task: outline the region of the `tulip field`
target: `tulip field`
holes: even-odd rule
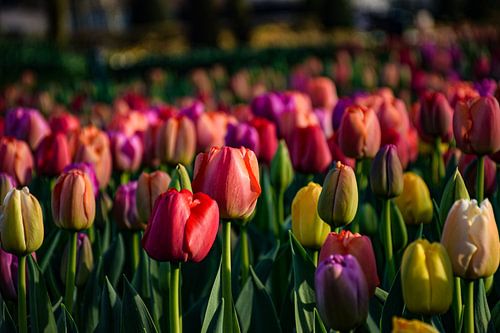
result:
[[[500,332],[500,186],[500,31],[479,28],[461,31],[437,31],[435,35],[390,41],[381,48],[340,46],[320,55],[307,54],[295,61],[239,64],[207,63],[185,71],[155,68],[138,77],[121,75],[104,83],[87,77],[67,86],[29,71],[0,88],[0,332],[225,332],[316,332]]]

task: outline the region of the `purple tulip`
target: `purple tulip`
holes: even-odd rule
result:
[[[0,291],[4,299],[12,301],[17,301],[17,291],[18,269],[18,260],[17,256],[12,254],[5,251],[0,247]],[[32,254],[32,257],[36,260],[35,254]]]
[[[333,109],[332,119],[332,123],[333,129],[335,132],[340,126],[341,120],[344,113],[345,109],[353,104],[354,104],[354,100],[352,98],[348,97],[344,97],[344,98],[339,99],[337,103]]]
[[[36,109],[24,108],[17,108],[9,111],[7,114],[5,121],[5,135],[14,137],[27,142],[32,150],[35,149],[43,138],[50,133],[50,128],[47,122],[41,114]]]
[[[108,132],[110,140],[113,159],[113,167],[121,171],[129,171],[134,172],[139,169],[142,159],[144,147],[140,136],[136,135],[128,136],[121,132]]]
[[[355,256],[349,255],[331,255],[320,263],[315,274],[315,286],[317,307],[320,315],[326,325],[332,329],[342,331],[348,331],[357,327],[365,322],[368,314],[369,298],[367,283],[366,278]]]
[[[181,115],[184,115],[191,119],[195,124],[197,122],[196,121],[200,116],[202,114],[205,112],[205,105],[200,101],[194,101],[189,107],[183,108],[180,112]]]
[[[480,96],[494,96],[497,87],[497,83],[494,80],[490,79],[484,79],[482,80],[474,83],[474,88],[479,92]]]
[[[119,186],[116,192],[113,205],[113,212],[115,221],[120,229],[137,231],[145,228],[144,224],[140,222],[137,209],[136,202],[137,181],[133,181]]]
[[[252,100],[251,105],[252,112],[255,116],[264,118],[268,119],[277,123],[280,115],[284,110],[284,102],[282,97],[277,93],[272,92],[260,95],[256,97]]]
[[[76,270],[75,275],[76,275],[75,282],[76,286],[81,287],[86,283],[91,273],[94,266],[94,262],[91,242],[90,241],[88,235],[82,232],[78,233],[77,242]],[[61,266],[60,275],[61,279],[65,284],[66,278],[67,264],[69,249],[69,242],[64,250],[61,262]]]
[[[86,173],[89,177],[91,181],[92,182],[94,195],[97,197],[99,190],[99,185],[93,165],[87,162],[80,162],[78,163],[73,163],[69,165],[64,168],[63,173],[70,171],[68,170],[76,169],[80,170]]]
[[[229,124],[228,126],[227,133],[225,138],[225,142],[227,146],[237,148],[244,147],[252,150],[257,156],[259,153],[259,136],[258,132],[255,128],[250,125],[246,123],[239,123],[237,124]]]

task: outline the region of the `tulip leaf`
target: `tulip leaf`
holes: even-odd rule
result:
[[[443,227],[442,221],[440,217],[440,211],[439,207],[437,203],[434,199],[432,199],[433,207],[433,218],[432,222],[435,230],[435,237],[436,241],[440,241]]]
[[[10,313],[6,304],[1,296],[0,297],[0,333],[5,333],[16,332],[16,325]]]
[[[29,280],[29,309],[32,331],[37,332],[53,332],[57,331],[57,327],[51,303],[46,289],[45,282],[39,267],[32,257],[33,256],[27,256]]]
[[[486,292],[484,284],[484,279],[479,279],[475,282],[474,298],[474,314],[475,332],[480,333],[484,333],[488,332],[488,327],[490,323],[491,316],[486,296]]]
[[[265,287],[251,266],[250,268],[250,278],[248,279],[243,287],[235,305],[236,309],[241,325],[241,330],[243,333],[252,332],[262,332],[267,331],[276,332],[280,332],[281,330],[276,310],[272,301]]]
[[[153,302],[151,292],[150,262],[150,261],[145,251],[140,251],[140,259],[138,267],[133,277],[132,284],[141,297],[144,301],[150,312],[154,314],[153,307]]]
[[[42,258],[41,258],[39,266],[42,272],[45,273],[46,270],[54,252],[59,242],[60,236],[61,238],[62,230],[60,229],[54,229],[51,233],[47,238],[43,245],[47,246],[46,250],[44,246],[37,252],[39,252],[43,254]]]
[[[121,316],[121,332],[125,333],[146,332],[158,332],[158,331],[146,306],[137,292],[126,278],[124,276],[124,290],[122,299]]]
[[[498,301],[491,311],[491,317],[490,326],[494,328],[494,331],[492,332],[500,332],[500,301]]]
[[[380,332],[391,332],[392,326],[392,318],[395,316],[401,317],[405,308],[405,304],[402,295],[402,290],[400,272],[398,271],[394,280],[391,288],[383,307],[382,312],[380,324]]]
[[[327,333],[327,331],[324,325],[316,308],[314,310],[314,328],[313,333]]]
[[[170,264],[167,262],[159,262],[149,259],[149,267],[151,282],[152,301],[153,307],[152,315],[160,331],[166,331],[168,326],[168,289],[170,269]],[[184,276],[184,269],[182,272]]]
[[[375,295],[377,298],[382,304],[386,301],[388,296],[388,292],[378,287],[376,287],[375,291]]]
[[[69,312],[67,310],[64,304],[60,304],[60,314],[57,321],[57,332],[62,333],[79,333],[76,323],[75,323],[73,318]]]
[[[98,326],[96,328],[95,333],[101,333],[120,332],[121,314],[121,301],[120,299],[107,277],[105,279],[105,283],[102,289],[100,309],[99,322]]]
[[[408,242],[408,235],[406,225],[403,217],[397,205],[391,200],[391,217],[392,235],[393,247],[394,251],[405,248]]]
[[[119,279],[123,270],[124,265],[125,261],[125,251],[123,237],[119,233],[110,246],[106,251],[102,257],[103,263],[102,269],[103,269],[101,281],[103,281],[103,277],[107,276],[112,286],[116,288]]]
[[[215,329],[218,325],[217,323],[222,320],[219,318],[223,317],[223,310],[221,278],[221,261],[217,275],[212,286],[212,287],[204,317],[202,326],[201,333],[213,332],[217,331]],[[219,313],[217,317],[218,311]]]
[[[295,320],[297,332],[312,332],[314,325],[314,310],[316,302],[315,300],[314,283],[315,270],[316,268],[306,251],[297,240],[291,231],[289,233],[292,256],[293,276],[293,290],[294,308]]]
[[[269,172],[267,168],[263,167],[261,169],[261,176],[260,183],[262,192],[257,201],[256,213],[253,219],[253,222],[259,230],[266,233],[274,238],[274,235],[278,235],[280,231],[280,226],[276,220],[275,205],[272,188],[270,182]]]

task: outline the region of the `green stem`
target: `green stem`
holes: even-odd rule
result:
[[[241,270],[242,268],[241,275],[241,285],[243,286],[245,283],[249,275],[249,267],[250,265],[249,252],[248,235],[246,226],[245,226],[241,228],[241,235],[240,233],[241,241],[241,255],[242,265]]]
[[[444,176],[444,166],[440,148],[441,144],[441,138],[439,137],[435,139],[434,148],[434,150],[432,156],[432,181],[436,189],[439,185],[442,176]]]
[[[223,325],[225,333],[231,333],[233,325],[232,295],[231,278],[231,221],[223,221],[223,238],[222,261],[222,296],[224,299],[224,323]]]
[[[68,258],[66,276],[66,283],[65,288],[66,286],[65,294],[64,303],[69,313],[72,313],[73,305],[73,300],[75,284],[76,268],[77,244],[77,231],[72,231],[70,235],[70,244]]]
[[[470,281],[466,281],[466,300],[464,324],[465,333],[474,333],[474,282],[475,281],[471,280]]]
[[[393,258],[393,252],[392,239],[391,228],[390,205],[390,200],[384,200],[382,208],[382,220],[384,224],[384,246],[386,262],[387,272],[387,276],[389,284],[393,284],[392,283],[395,273]]]
[[[457,332],[460,325],[462,313],[462,304],[461,285],[461,281],[459,277],[455,277],[454,286],[453,302],[452,304],[454,318],[455,330]]]
[[[318,264],[319,252],[318,250],[314,250],[313,253],[313,257],[312,255],[313,262],[317,268]]]
[[[132,235],[132,268],[134,273],[137,269],[139,264],[140,256],[140,249],[141,245],[140,244],[141,240],[140,233],[139,231],[134,231]]]
[[[479,156],[478,158],[476,184],[476,196],[479,204],[483,201],[484,197],[484,161],[485,157],[483,156]]]
[[[18,256],[18,328],[20,333],[28,333],[27,320],[27,316],[26,293],[26,256]]]
[[[170,319],[169,317],[170,327],[170,333],[181,333],[180,324],[180,320],[179,297],[179,287],[180,267],[180,263],[175,262],[171,263],[170,286],[170,296],[169,313]]]
[[[280,190],[278,190],[277,195],[277,199],[276,208],[277,206],[276,213],[276,225],[275,236],[279,236],[280,235],[280,231],[284,222],[284,191]]]
[[[125,184],[129,182],[130,176],[129,172],[125,171],[123,172],[122,173],[120,177],[120,183],[121,185]]]

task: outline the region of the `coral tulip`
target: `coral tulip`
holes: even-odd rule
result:
[[[146,173],[144,172],[139,176],[136,194],[136,202],[138,215],[143,223],[147,223],[151,214],[156,198],[162,193],[166,192],[170,184],[171,178],[168,174],[162,171],[155,171],[151,173]]]

